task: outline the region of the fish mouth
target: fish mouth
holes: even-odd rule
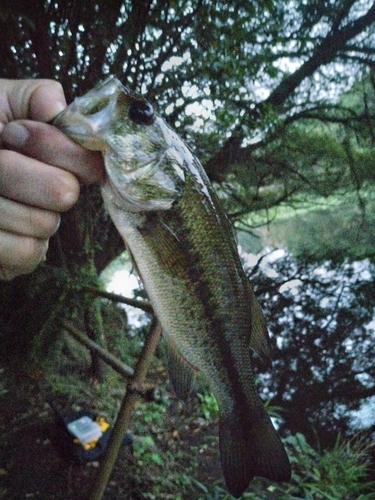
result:
[[[124,91],[124,87],[118,79],[114,77],[108,77],[99,87],[76,99],[54,118],[51,123],[73,140],[88,149],[104,151],[104,137],[114,116],[116,116],[116,108],[118,96]]]
[[[104,132],[108,124],[109,118],[113,114],[114,103],[109,101],[105,107],[99,111],[90,115],[86,115],[83,107],[74,102],[54,118],[51,123],[74,141],[87,149],[94,150],[104,151],[106,147],[104,137]]]

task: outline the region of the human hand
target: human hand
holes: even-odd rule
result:
[[[100,181],[104,172],[103,160],[99,153],[86,150],[75,144],[60,131],[47,123],[67,106],[61,84],[51,80],[10,80],[0,79],[0,279],[11,279],[18,275],[31,272],[44,257],[47,251],[49,238],[55,233],[59,225],[60,214],[73,206],[79,195],[79,181],[87,184]]]

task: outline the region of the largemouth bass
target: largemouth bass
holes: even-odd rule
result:
[[[162,328],[167,347],[169,376],[177,394],[182,400],[188,397],[196,371],[200,371],[207,380],[219,406],[219,431],[221,463],[228,490],[237,498],[243,493],[254,476],[263,476],[276,481],[289,480],[290,465],[282,444],[256,391],[249,347],[266,360],[270,355],[268,334],[263,315],[241,264],[232,230],[201,164],[186,145],[143,97],[130,91],[115,78],[111,77],[86,94],[76,99],[54,119],[54,124],[83,147],[103,152],[107,176],[101,188],[105,205],[133,259]]]

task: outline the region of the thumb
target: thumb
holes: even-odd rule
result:
[[[50,121],[61,111],[66,107],[66,102],[63,90],[61,84],[53,80],[36,79],[30,80],[3,80],[2,86],[5,91],[2,98],[7,100],[6,107],[8,111],[5,121],[5,123],[15,120],[22,119],[29,119],[46,122]]]
[[[39,80],[39,84],[35,88],[30,95],[29,108],[29,118],[33,120],[48,122],[52,120],[59,112],[66,108],[66,102],[62,86],[59,82],[52,80]]]

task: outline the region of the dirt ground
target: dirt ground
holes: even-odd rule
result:
[[[68,451],[61,441],[61,432],[56,415],[47,401],[46,394],[41,380],[35,381],[25,374],[24,369],[14,367],[14,362],[10,365],[6,363],[0,365],[0,499],[42,499],[81,500],[88,499],[100,462],[96,461],[80,464],[73,459],[70,453],[70,440]],[[202,427],[193,419],[179,422],[180,415],[175,402],[167,410],[165,429],[154,431],[160,448],[168,449],[170,455],[181,456],[171,468],[175,467],[175,474],[186,472],[184,465],[189,466],[189,450],[196,449],[199,456],[193,458],[200,465],[196,478],[203,481],[221,481],[221,473],[218,455],[215,424],[208,424]],[[137,500],[153,497],[145,494],[145,490],[152,488],[148,483],[157,482],[161,468],[143,470],[142,465],[135,458],[131,446],[123,446],[121,450],[103,498],[107,500],[124,499]],[[182,488],[179,499],[197,498],[201,495],[188,493],[186,485]],[[72,399],[66,397],[57,401],[58,406],[64,410],[71,405]],[[177,498],[172,492],[169,496],[161,493],[154,498]],[[198,449],[203,441],[214,444]],[[95,408],[88,409],[95,412]]]

